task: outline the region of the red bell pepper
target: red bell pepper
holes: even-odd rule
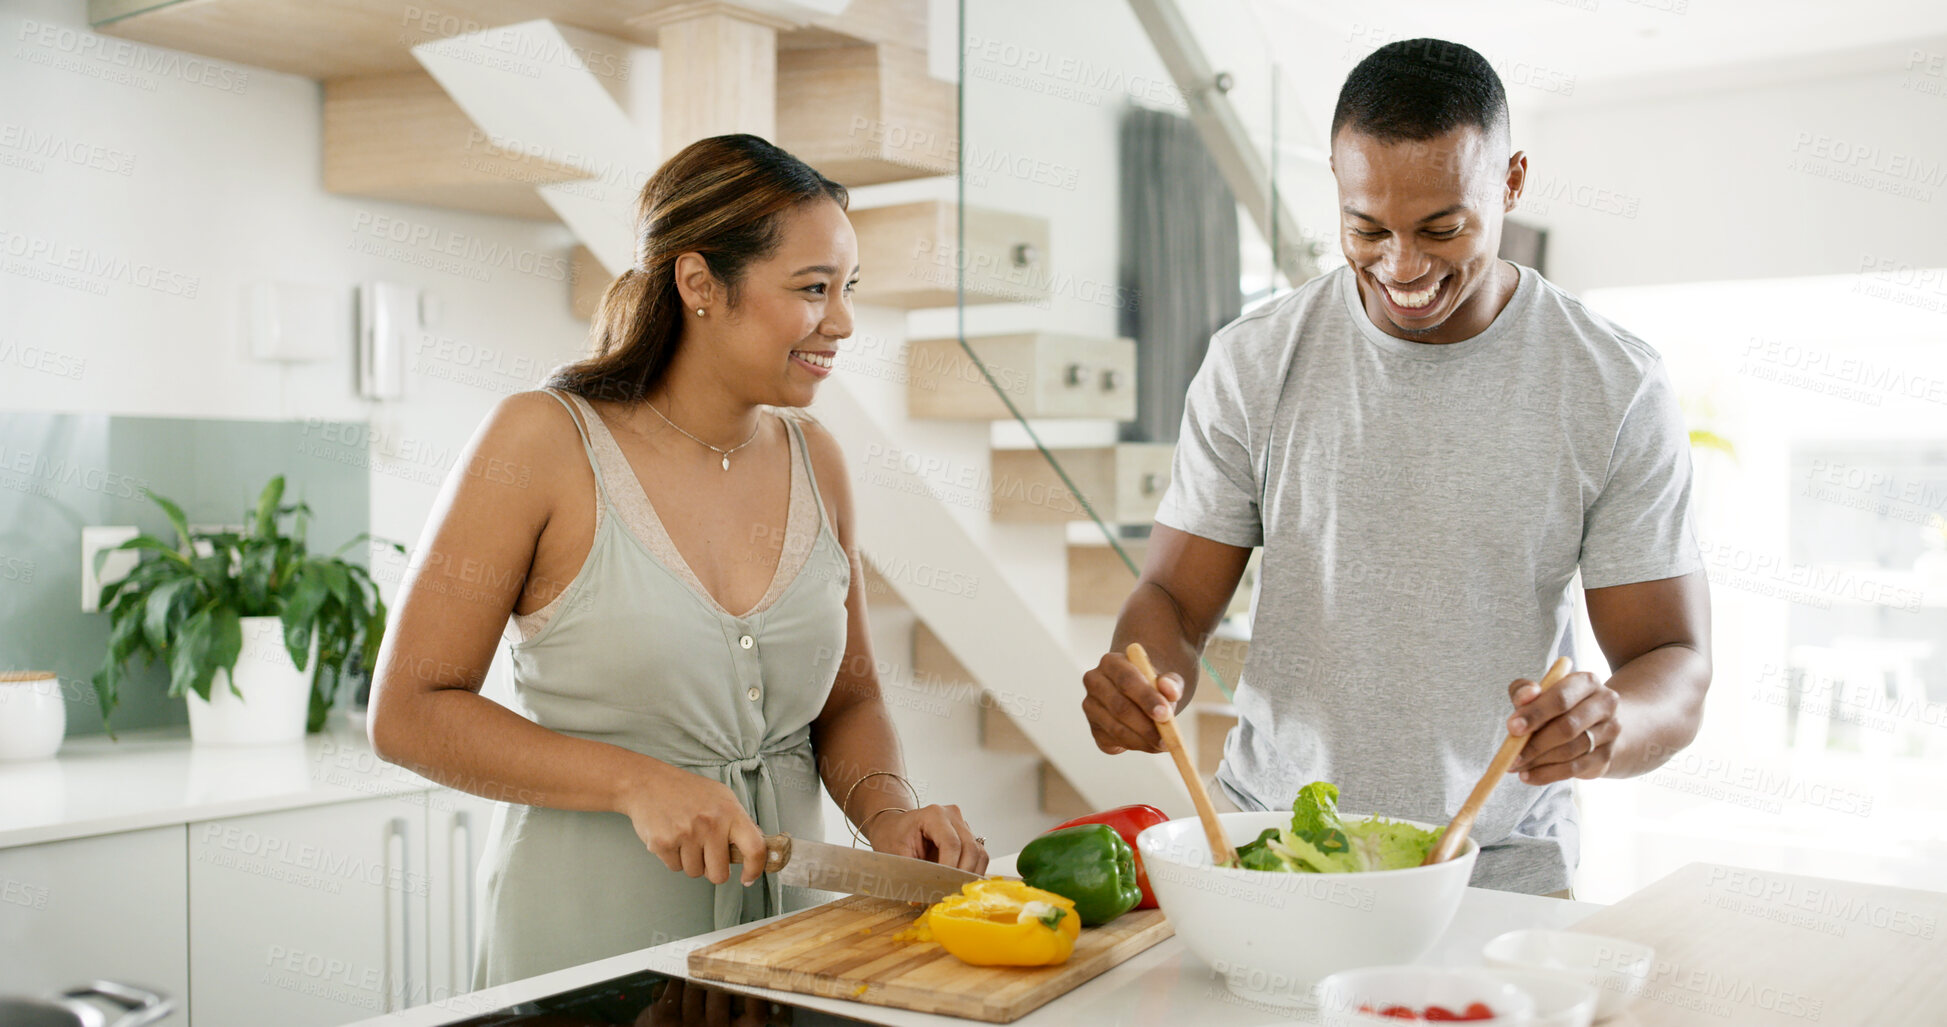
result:
[[[1158,808],[1144,804],[1132,804],[1076,818],[1049,830],[1056,830],[1086,824],[1104,824],[1110,827],[1128,843],[1135,856],[1136,877],[1142,897],[1136,909],[1157,908],[1157,903],[1151,889],[1136,841],[1137,834],[1148,827],[1169,821],[1169,817]]]

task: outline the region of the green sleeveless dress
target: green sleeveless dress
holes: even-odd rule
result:
[[[548,729],[628,748],[728,785],[764,832],[823,838],[821,785],[810,740],[810,724],[823,709],[846,645],[850,563],[823,511],[801,426],[784,417],[792,443],[792,489],[776,579],[755,608],[740,615],[722,609],[683,562],[607,428],[584,399],[550,391],[575,417],[597,484],[597,526],[591,550],[576,577],[547,608],[513,620],[512,681],[523,713]],[[807,907],[827,896],[780,885],[771,874],[746,889],[735,875],[721,886],[671,870],[650,853],[622,814],[502,804],[494,818],[483,852],[484,906],[473,987],[490,986]]]

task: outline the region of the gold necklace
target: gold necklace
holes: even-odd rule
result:
[[[708,448],[722,456],[721,467],[726,472],[730,469],[729,456],[749,445],[761,429],[762,422],[760,418],[751,435],[744,443],[727,450],[715,446],[688,432],[672,421],[651,403],[645,400],[643,405],[646,405],[670,426],[699,444]]]

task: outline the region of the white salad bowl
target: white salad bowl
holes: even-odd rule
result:
[[[1328,975],[1351,968],[1412,962],[1428,952],[1455,916],[1479,849],[1470,837],[1459,856],[1442,864],[1385,871],[1324,874],[1271,872],[1214,866],[1200,820],[1193,817],[1150,826],[1136,840],[1154,893],[1177,936],[1194,955],[1222,975],[1231,992],[1248,1000],[1284,1007],[1311,1007],[1315,983]],[[1218,817],[1233,848],[1254,840],[1267,828],[1289,825],[1290,811],[1223,813]],[[1446,826],[1402,821],[1429,831]]]

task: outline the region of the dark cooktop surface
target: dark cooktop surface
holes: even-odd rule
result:
[[[454,1027],[605,1027],[612,1024],[640,1027],[768,1027],[775,1024],[802,1027],[863,1024],[867,1022],[738,994],[710,985],[643,971],[516,1005],[448,1025]]]

